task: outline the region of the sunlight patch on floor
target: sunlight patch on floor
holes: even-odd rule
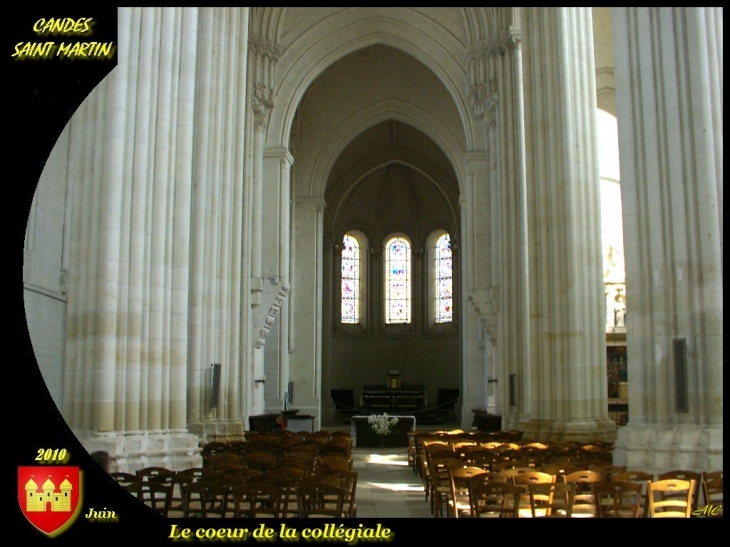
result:
[[[396,492],[424,492],[424,486],[413,485],[404,483],[387,483],[367,482],[372,487],[379,488],[384,490],[388,490]]]
[[[370,454],[367,459],[367,463],[388,465],[401,466],[408,466],[408,462],[403,456],[390,454]]]

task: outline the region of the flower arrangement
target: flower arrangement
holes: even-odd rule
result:
[[[398,422],[398,418],[394,417],[390,417],[385,413],[381,415],[375,414],[368,416],[368,422],[371,426],[375,434],[383,437],[389,435]]]

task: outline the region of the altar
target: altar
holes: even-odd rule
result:
[[[416,430],[416,420],[415,416],[409,415],[394,415],[388,414],[388,416],[398,418],[398,422],[394,427],[391,434],[384,437],[377,435],[373,430],[371,424],[368,423],[369,416],[365,415],[359,415],[351,417],[351,434],[354,447],[381,448],[395,448],[408,447],[408,433]]]

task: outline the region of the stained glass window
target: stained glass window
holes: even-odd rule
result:
[[[409,242],[401,237],[394,237],[387,242],[385,248],[386,253],[385,260],[386,288],[386,323],[390,324],[401,323],[410,323],[411,317],[411,255]]]
[[[341,323],[356,324],[360,322],[360,306],[359,308],[360,294],[359,286],[360,280],[360,267],[359,244],[357,239],[350,235],[345,235],[343,239],[343,246],[341,258],[341,268],[342,272],[341,281]]]
[[[445,234],[437,240],[435,258],[435,284],[436,306],[436,323],[452,322],[453,301],[452,296],[452,253],[450,243],[450,236]]]

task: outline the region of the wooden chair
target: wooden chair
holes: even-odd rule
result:
[[[493,454],[489,450],[479,447],[468,451],[464,454],[463,460],[465,465],[473,467],[479,467],[486,470],[491,470],[492,466]]]
[[[153,481],[137,481],[124,486],[126,490],[133,494],[146,505],[164,517],[168,517],[171,504],[172,492],[172,488],[165,484]]]
[[[654,475],[646,472],[634,470],[628,470],[612,476],[611,481],[627,481],[642,484],[641,518],[648,518],[649,514],[648,499],[648,486],[654,479]]]
[[[184,517],[189,518],[197,517],[208,518],[213,517],[224,518],[229,507],[228,500],[230,489],[223,485],[213,482],[198,480],[200,481],[187,483],[183,488],[183,513]]]
[[[555,476],[557,481],[563,481],[563,477],[567,474],[581,470],[571,462],[554,462],[543,464],[539,470]]]
[[[255,518],[266,517],[277,518],[281,517],[281,512],[282,490],[277,486],[273,484],[261,483],[250,483],[234,487],[230,494],[233,505],[233,514],[234,518]]]
[[[541,471],[535,467],[524,466],[516,467],[507,467],[494,465],[493,468],[495,472],[500,472],[509,477],[513,477],[517,475],[536,472],[534,471]]]
[[[469,491],[470,499],[470,513],[473,518],[517,518],[519,502],[521,491],[519,487],[509,483],[503,482],[493,482],[478,480],[473,480],[470,485]]]
[[[531,508],[529,492],[529,484],[550,483],[555,482],[555,476],[539,471],[532,471],[525,473],[517,474],[511,477],[512,483],[520,488],[521,493],[518,506],[518,516],[522,516],[526,517],[531,515]]]
[[[168,509],[168,516],[177,517],[182,516],[182,490],[184,485],[191,481],[189,479],[176,473],[170,473],[168,474],[162,473],[150,477],[148,482],[158,482],[167,486],[170,488],[170,505]]]
[[[657,475],[657,480],[675,479],[688,480],[694,481],[693,485],[692,500],[692,512],[697,511],[699,500],[702,481],[702,473],[686,470],[673,470],[667,472],[661,473]]]
[[[451,493],[451,487],[450,470],[454,467],[463,467],[463,464],[459,458],[453,456],[449,458],[429,458],[429,485],[431,508],[434,517],[437,518],[447,515]]]
[[[327,455],[318,457],[315,465],[315,469],[318,467],[327,467],[351,470],[353,463],[353,459],[342,455],[328,454]]]
[[[478,467],[462,466],[456,466],[449,470],[451,489],[451,493],[449,501],[449,505],[451,516],[458,518],[462,516],[471,516],[471,506],[469,492],[470,486],[470,482],[473,477],[488,473],[483,469]]]
[[[359,475],[356,471],[341,469],[330,468],[324,469],[317,475],[312,478],[325,482],[330,482],[346,490],[346,495],[343,507],[343,518],[357,518],[357,506],[356,499],[357,483]]]
[[[637,518],[642,517],[643,489],[643,485],[637,482],[623,481],[618,481],[617,480],[594,483],[593,488],[596,502],[597,518]]]
[[[610,481],[615,474],[621,473],[626,471],[626,466],[621,466],[610,464],[600,463],[595,465],[589,465],[588,469],[596,472],[602,475],[602,481]]]
[[[161,474],[174,474],[175,472],[169,469],[163,467],[155,466],[147,467],[135,471],[136,476],[143,480],[147,480],[151,477],[157,476]]]
[[[304,518],[340,518],[342,517],[346,494],[346,489],[324,482],[310,480],[306,480],[299,485],[298,500],[299,517]]]
[[[722,508],[723,498],[723,478],[721,470],[718,474],[705,473],[703,477],[703,493],[705,502],[705,506],[701,515],[709,517],[717,517],[722,518],[723,514]],[[697,514],[696,510],[693,514]]]
[[[576,491],[576,483],[554,482],[552,483],[533,483],[528,485],[531,514],[533,518],[547,517],[556,518],[554,517],[570,518],[572,515]]]
[[[130,484],[143,481],[142,479],[135,474],[123,472],[113,472],[109,474],[115,481],[124,487]]]
[[[220,470],[208,469],[200,467],[195,467],[182,470],[177,472],[177,474],[185,478],[187,482],[197,482],[211,476],[220,472]]]
[[[295,518],[299,516],[298,501],[298,493],[300,481],[291,477],[278,473],[274,470],[268,473],[262,473],[250,479],[251,484],[269,484],[279,488],[281,494],[280,499],[280,518]]]
[[[670,479],[664,479],[655,481],[649,484],[648,500],[649,502],[649,518],[690,518],[692,511],[692,501],[693,493],[695,489],[694,480]]]
[[[603,481],[602,475],[596,471],[586,470],[580,470],[565,475],[562,480],[566,483],[574,483],[576,486],[575,497],[572,517],[596,517],[597,513],[596,502],[592,484]]]

